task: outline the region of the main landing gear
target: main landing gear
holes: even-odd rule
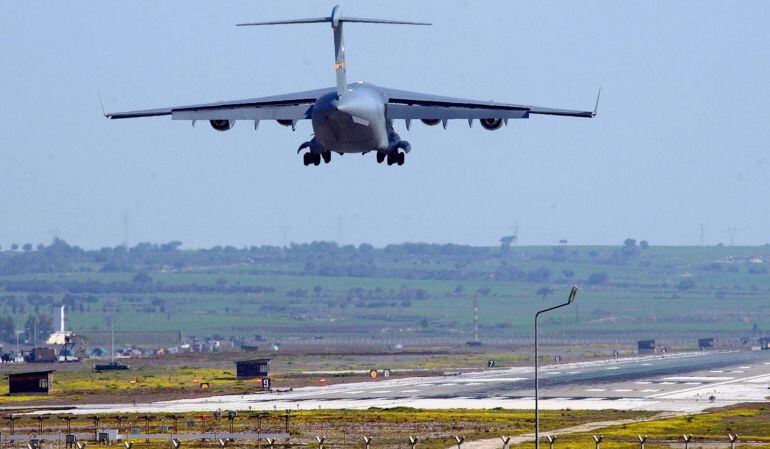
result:
[[[396,164],[400,166],[404,164],[405,160],[405,152],[395,150],[389,153],[379,152],[376,153],[377,161],[379,163],[386,161],[389,166]]]
[[[303,162],[305,166],[313,165],[316,166],[320,165],[322,160],[327,164],[331,162],[331,151],[325,151],[321,153],[308,152],[303,155]]]

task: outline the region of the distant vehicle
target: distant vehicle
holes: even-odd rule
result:
[[[130,366],[117,361],[113,361],[106,364],[94,364],[92,368],[94,372],[111,371],[125,370],[129,370]]]
[[[335,55],[336,87],[260,98],[127,112],[103,113],[110,119],[162,116],[171,116],[172,120],[208,121],[216,131],[229,131],[238,120],[253,121],[256,130],[260,121],[273,120],[294,130],[299,120],[311,120],[315,137],[299,145],[298,153],[305,150],[303,161],[305,166],[331,162],[332,154],[376,152],[377,163],[404,165],[406,153],[411,151],[410,143],[401,139],[392,126],[395,120],[405,120],[406,128],[410,130],[411,120],[419,120],[430,127],[441,123],[445,129],[449,120],[467,120],[470,127],[476,119],[485,130],[497,130],[511,119],[527,119],[531,114],[591,118],[595,116],[599,98],[593,111],[559,109],[437,96],[382,87],[362,82],[348,84],[346,74],[347,65],[344,53],[343,24],[352,23],[415,25],[431,25],[428,23],[360,18],[343,16],[339,6],[335,6],[329,17],[237,24],[243,26],[321,23],[330,23],[333,31]]]

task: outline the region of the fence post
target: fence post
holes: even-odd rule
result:
[[[461,447],[464,441],[464,436],[454,436],[457,446],[458,449],[462,449]]]
[[[509,449],[509,444],[511,437],[509,436],[501,436],[501,438],[503,442],[503,449]]]
[[[598,435],[600,436],[594,435],[593,434],[593,438],[595,442],[595,445],[596,449],[600,449],[601,442],[603,441],[604,437],[603,435]]]
[[[411,449],[415,449],[419,439],[418,437],[409,436],[409,443],[411,447]]]
[[[549,444],[549,449],[554,449],[554,444],[558,437],[555,435],[547,435],[547,437]]]
[[[364,436],[363,438],[365,446],[365,449],[370,449],[370,444],[372,440],[372,436]],[[0,449],[2,449],[1,447]]]
[[[641,436],[643,435],[638,435],[638,439],[640,443],[640,449],[644,449],[644,446],[647,439],[648,438],[647,435]]]
[[[735,449],[735,444],[738,439],[738,435],[737,434],[733,435],[734,434],[728,434],[728,436],[730,443],[730,447],[731,449]]]

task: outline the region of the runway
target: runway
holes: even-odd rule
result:
[[[770,394],[770,351],[705,352],[643,357],[546,366],[541,368],[541,409],[615,409],[695,412],[710,408],[751,401],[764,401]],[[85,405],[77,407],[70,412],[81,414],[130,412],[151,413],[225,410],[266,410],[335,408],[364,409],[372,407],[459,408],[492,408],[533,409],[534,371],[530,366],[482,371],[451,376],[378,379],[366,382],[302,388],[289,392],[201,398],[131,405]]]

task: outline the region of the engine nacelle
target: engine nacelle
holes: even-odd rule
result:
[[[483,128],[487,130],[496,130],[500,128],[503,124],[503,120],[499,118],[487,118],[483,119],[480,119],[480,123]]]
[[[423,123],[429,126],[435,126],[439,124],[441,120],[439,119],[421,119],[422,123]]]
[[[226,131],[232,129],[235,124],[235,120],[210,120],[210,123],[213,128],[218,131]]]

